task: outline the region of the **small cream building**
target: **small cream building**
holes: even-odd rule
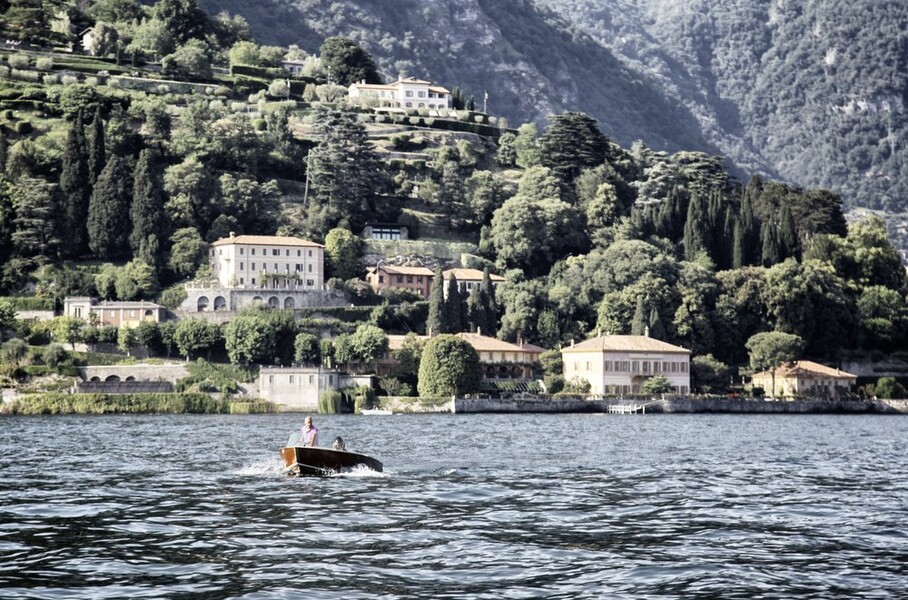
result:
[[[88,297],[65,297],[64,302],[64,316],[79,318],[91,324],[102,326],[109,326],[135,328],[144,322],[163,322],[166,317],[166,308],[158,304],[147,301],[101,301]]]
[[[590,382],[592,394],[631,394],[640,393],[644,382],[655,375],[664,375],[677,394],[687,395],[690,391],[690,350],[645,336],[625,335],[603,335],[562,349],[563,371],[566,382],[578,378]]]
[[[273,289],[322,290],[324,285],[324,247],[317,243],[294,237],[280,236],[243,235],[237,236],[231,233],[230,237],[219,239],[211,245],[211,264],[214,275],[224,288],[241,289]]]
[[[453,268],[443,272],[444,282],[443,286],[445,297],[447,297],[448,290],[452,276],[457,280],[458,288],[462,294],[469,295],[474,287],[481,288],[484,272],[478,269],[464,268]],[[503,277],[496,274],[490,273],[490,282],[495,289],[507,280]]]
[[[771,370],[755,373],[752,377],[752,386],[764,389],[765,396],[776,398],[793,398],[799,396],[807,396],[829,398],[835,398],[839,393],[848,392],[857,381],[857,375],[810,361],[802,360],[782,365],[776,368],[774,376]]]
[[[317,411],[320,394],[325,391],[334,390],[357,386],[373,386],[372,377],[368,375],[349,375],[334,369],[328,369],[321,367],[261,367],[259,375],[259,391],[261,398],[281,405],[289,410],[302,411]]]

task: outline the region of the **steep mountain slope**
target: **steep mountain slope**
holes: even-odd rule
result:
[[[897,212],[908,210],[908,35],[908,4],[901,0],[688,0],[344,0],[263,0],[254,4],[233,0],[202,0],[208,11],[228,10],[246,16],[260,41],[297,45],[313,53],[326,35],[345,34],[373,53],[387,78],[401,73],[425,76],[449,86],[458,84],[481,105],[483,90],[489,92],[489,112],[506,115],[513,123],[533,120],[542,123],[548,114],[568,109],[585,111],[599,120],[604,131],[626,145],[638,138],[657,149],[700,149],[722,153],[748,171],[766,173],[801,185],[828,187],[842,192],[848,204]]]
[[[541,0],[585,31],[691,111],[700,120],[705,136],[742,166],[776,172],[784,178],[804,185],[828,187],[842,191],[849,205],[903,211],[908,194],[908,122],[906,118],[908,50],[908,4],[900,0],[833,0],[798,2],[780,0]]]
[[[343,2],[324,0],[265,0],[253,4],[234,0],[204,0],[201,4],[210,12],[225,10],[247,17],[259,42],[296,45],[315,53],[325,36],[340,34],[350,37],[373,54],[385,78],[395,78],[399,74],[428,77],[449,87],[458,85],[481,106],[484,90],[489,92],[488,112],[506,116],[512,124],[535,120],[543,124],[548,114],[580,109],[598,118],[604,131],[626,145],[641,138],[654,147],[667,150],[694,149],[716,150],[703,139],[697,119],[682,105],[665,97],[655,85],[646,81],[588,35],[572,32],[563,19],[524,0],[348,0]]]

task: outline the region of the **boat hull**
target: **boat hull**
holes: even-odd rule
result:
[[[326,476],[355,469],[360,467],[364,467],[377,472],[383,472],[383,466],[381,462],[368,456],[352,452],[340,451],[325,448],[302,446],[289,446],[281,449],[281,455],[286,471],[290,474],[305,476]]]

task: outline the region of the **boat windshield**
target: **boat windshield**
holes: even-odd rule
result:
[[[298,445],[301,441],[301,432],[295,432],[290,435],[287,444],[288,448],[289,447]]]

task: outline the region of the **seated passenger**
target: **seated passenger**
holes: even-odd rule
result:
[[[332,449],[338,451],[345,451],[345,445],[343,439],[339,436],[334,439]]]

